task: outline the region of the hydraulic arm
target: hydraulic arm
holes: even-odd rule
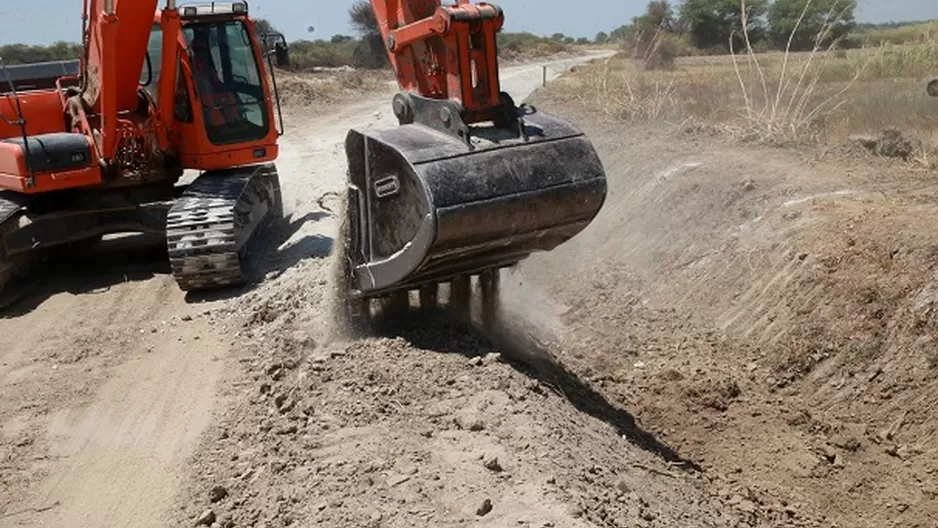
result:
[[[443,6],[438,0],[390,1],[372,0],[372,6],[402,92],[393,102],[394,113],[403,125],[418,121],[437,129],[455,134],[470,146],[468,125],[488,121],[519,134],[524,132],[519,125],[517,111],[511,98],[501,91],[497,53],[497,33],[504,25],[504,13],[500,7],[489,3],[471,3],[467,0],[460,0],[454,5]]]
[[[461,106],[465,114],[464,119],[468,124],[489,119],[501,108],[496,36],[504,22],[504,15],[499,7],[486,3],[472,4],[465,0],[451,6],[441,6],[439,1],[419,0],[410,2],[373,0],[372,4],[401,88],[410,93],[433,99],[449,99]]]
[[[103,159],[112,159],[116,151],[118,138],[118,113],[133,110],[138,104],[137,94],[139,82],[147,53],[147,45],[158,0],[84,0],[83,19],[87,21],[84,33],[85,47],[82,68],[82,97],[84,104],[94,114],[100,117],[100,138],[99,153]]]

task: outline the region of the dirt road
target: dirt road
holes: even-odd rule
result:
[[[237,317],[246,313],[268,317],[283,303],[305,304],[297,312],[307,312],[310,335],[322,335],[323,323],[321,300],[328,295],[327,266],[320,261],[329,253],[336,225],[316,201],[327,192],[341,190],[345,167],[343,143],[348,127],[391,125],[390,92],[318,116],[298,110],[289,117],[280,162],[287,212],[292,214],[290,231],[269,264],[271,282],[239,298],[187,299],[169,277],[159,242],[131,239],[106,240],[99,248],[51,268],[28,295],[4,315],[0,327],[0,526],[163,526],[177,513],[169,509],[184,479],[192,476],[185,467],[229,400],[219,406],[223,378],[233,362],[230,352],[252,339],[251,349],[265,354],[265,336],[235,327]],[[520,101],[541,83],[541,64],[505,69],[504,87]],[[549,79],[584,58],[549,63]]]

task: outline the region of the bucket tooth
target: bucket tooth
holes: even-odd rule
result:
[[[500,276],[499,272],[496,268],[495,270],[488,270],[480,274],[479,280],[481,296],[481,317],[483,328],[490,329],[497,319],[498,313],[498,302]]]
[[[425,314],[430,313],[438,306],[438,299],[439,285],[436,283],[422,286],[419,291],[419,296],[420,308]]]
[[[456,278],[451,281],[449,305],[449,309],[459,318],[468,319],[471,313],[471,276],[462,276]]]

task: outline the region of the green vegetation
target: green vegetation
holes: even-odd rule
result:
[[[650,1],[646,17],[636,17],[631,26],[619,31],[621,52],[617,57],[589,65],[564,82],[570,95],[592,109],[597,109],[624,121],[660,121],[680,125],[681,130],[717,134],[748,143],[818,147],[825,148],[844,141],[867,148],[878,141],[849,141],[854,136],[898,136],[914,148],[901,158],[919,167],[938,168],[938,104],[926,95],[924,79],[934,77],[938,56],[937,22],[875,26],[854,24],[852,2],[832,0],[774,0],[758,25],[749,18],[753,11],[741,12],[727,36],[726,46],[703,51],[696,47],[700,35],[727,29],[728,14],[711,29],[693,29],[711,19],[690,17],[684,8],[677,17],[669,14],[667,2]],[[723,5],[723,0],[695,0],[697,7]],[[654,27],[654,38],[643,37]],[[712,11],[692,11],[697,15]]]
[[[775,0],[768,11],[767,21],[771,29],[769,35],[773,46],[777,49],[789,48],[794,51],[804,51],[813,49],[816,45],[827,48],[833,42],[841,40],[853,29],[855,4],[851,1],[837,0]]]
[[[840,50],[933,42],[938,34],[938,22],[892,23],[879,25],[855,23],[856,0],[684,0],[680,3],[670,0],[650,0],[644,14],[633,18],[631,23],[597,35],[593,42],[600,44],[618,45],[626,56],[644,61],[646,69],[673,69],[676,57],[687,56],[714,55],[743,52],[756,54],[774,51],[822,51],[836,48]]]
[[[858,25],[851,37],[851,39],[868,47],[889,44],[895,45],[918,44],[933,42],[938,39],[938,20],[928,22],[896,23],[877,25]]]
[[[715,49],[728,48],[732,42],[736,49],[742,46],[744,31],[748,33],[749,40],[756,43],[763,38],[765,31],[764,17],[768,4],[767,0],[749,0],[744,11],[739,0],[686,0],[681,7],[680,16],[694,46],[700,49]],[[653,1],[649,3],[649,12],[658,1]]]
[[[64,42],[58,42],[50,46],[30,46],[19,44],[0,46],[0,56],[7,65],[11,65],[40,62],[67,60],[77,59],[80,55],[81,49],[80,45]]]
[[[561,33],[556,34],[550,37],[542,37],[526,32],[516,33],[500,32],[498,36],[498,45],[501,56],[510,59],[524,57],[542,57],[569,50],[571,44],[567,42],[568,37]]]

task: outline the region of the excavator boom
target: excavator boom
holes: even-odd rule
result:
[[[372,4],[401,89],[428,98],[453,100],[475,115],[473,122],[482,119],[486,111],[501,104],[496,35],[504,23],[503,11],[496,5],[485,3],[473,4],[463,0],[452,6],[442,6],[438,0],[390,1],[372,0]]]
[[[83,17],[88,20],[85,30],[85,51],[82,69],[85,102],[96,113],[113,111],[122,112],[134,109],[138,104],[137,91],[146,56],[150,32],[159,0],[84,0]]]
[[[513,266],[535,252],[550,251],[585,229],[598,213],[606,197],[606,180],[603,166],[590,142],[571,123],[528,106],[518,106],[500,87],[496,35],[504,23],[504,12],[496,4],[462,1],[444,6],[437,0],[371,0],[371,4],[402,91],[393,98],[392,107],[400,126],[388,130],[351,130],[346,141],[349,170],[345,257],[351,309],[361,310],[361,300],[394,295],[414,289],[431,290],[445,282],[463,284],[474,275],[491,277],[500,268]]]

